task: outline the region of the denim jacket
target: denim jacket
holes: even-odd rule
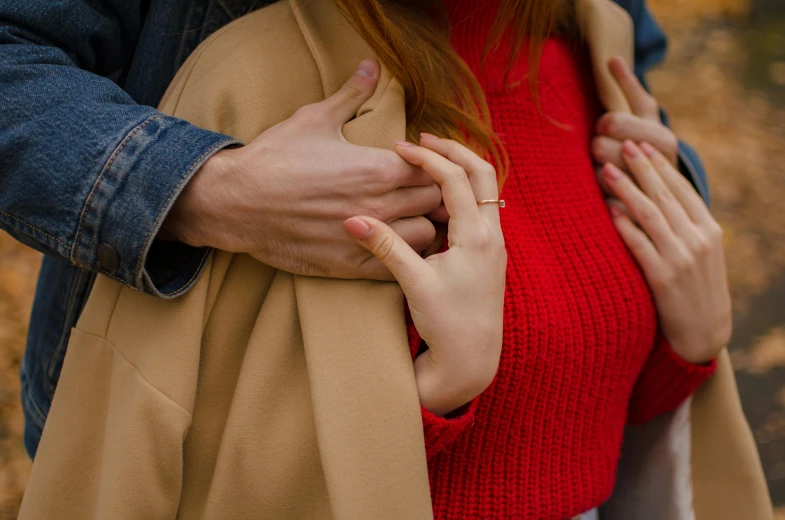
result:
[[[174,298],[186,292],[197,278],[209,251],[178,244],[153,240],[172,203],[192,176],[214,152],[238,142],[226,136],[198,128],[180,119],[163,115],[154,109],[180,65],[201,41],[228,22],[273,1],[267,0],[27,0],[0,2],[0,192],[0,228],[22,242],[45,254],[39,277],[21,371],[26,449],[34,456],[56,386],[70,333],[82,310],[97,272],[157,297]],[[636,29],[635,73],[642,79],[645,71],[663,59],[667,40],[641,0],[617,0],[632,16]],[[683,143],[679,146],[682,170],[707,200],[708,191],[702,167],[695,152]]]

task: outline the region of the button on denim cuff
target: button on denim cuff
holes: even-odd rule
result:
[[[157,286],[145,265],[148,253],[166,215],[183,188],[205,161],[221,148],[241,144],[230,137],[198,128],[182,120],[157,113],[131,128],[113,151],[92,187],[80,215],[76,236],[71,253],[71,261],[82,267],[100,272],[135,289],[161,297],[173,298],[185,292],[196,279],[209,251],[204,248],[186,248],[188,257],[183,263],[185,271],[178,273],[162,287]]]

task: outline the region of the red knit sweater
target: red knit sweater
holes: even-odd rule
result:
[[[552,38],[544,46],[539,74],[541,115],[525,80],[517,87],[505,88],[503,77],[507,54],[504,47],[490,55],[482,69],[479,64],[495,11],[495,1],[446,0],[453,23],[453,46],[476,73],[488,98],[494,127],[506,145],[513,168],[501,194],[508,204],[500,213],[508,254],[503,351],[496,381],[457,418],[447,420],[422,411],[435,518],[457,520],[481,518],[506,519],[566,519],[602,504],[611,494],[625,424],[643,422],[679,406],[713,371],[715,365],[697,366],[682,360],[657,333],[657,317],[651,295],[638,266],[615,230],[594,173],[589,147],[600,108],[585,55],[572,43]],[[523,78],[527,63],[525,55],[513,69],[511,80]],[[415,329],[409,326],[413,356],[421,344]]]

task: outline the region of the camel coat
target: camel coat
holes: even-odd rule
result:
[[[147,519],[432,519],[420,409],[407,341],[401,287],[391,282],[337,280],[300,276],[276,270],[245,255],[216,251],[207,262],[200,280],[188,294],[175,300],[156,299],[99,276],[72,336],[60,380],[20,512],[20,520]],[[174,79],[161,104],[161,111],[247,142],[302,107],[333,94],[371,51],[329,0],[287,0],[249,14],[215,33],[194,52]],[[742,413],[727,355],[723,353],[717,375],[681,410],[628,435],[632,453],[624,452],[619,489],[601,518],[766,519],[772,514],[755,446]],[[405,133],[403,88],[383,70],[376,92],[342,131],[350,143],[387,148]],[[585,33],[595,62],[620,53],[631,59],[630,23],[606,0],[590,0]],[[601,66],[597,73],[600,95],[607,107],[624,111],[626,103]]]

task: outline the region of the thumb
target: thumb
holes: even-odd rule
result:
[[[376,61],[371,59],[366,59],[361,62],[355,72],[338,91],[320,103],[327,111],[329,120],[339,127],[355,116],[362,105],[370,98],[374,91],[379,78],[379,67]]]
[[[401,285],[405,293],[407,286],[411,287],[423,274],[428,265],[394,230],[387,225],[375,219],[363,216],[350,218],[344,221],[344,228],[358,243],[383,263]]]

